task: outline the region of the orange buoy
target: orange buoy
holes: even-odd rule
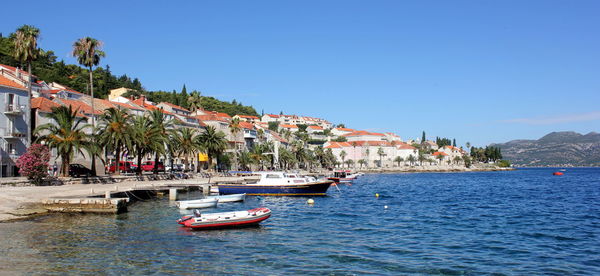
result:
[[[560,172],[554,172],[553,175],[558,176],[564,175],[564,173]]]

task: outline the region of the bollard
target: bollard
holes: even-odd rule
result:
[[[170,188],[169,191],[169,200],[174,201],[176,201],[178,196],[178,193],[176,188]]]
[[[111,198],[111,192],[110,191],[106,191],[105,194],[105,198]]]

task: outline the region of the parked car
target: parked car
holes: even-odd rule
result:
[[[127,173],[132,172],[133,172],[133,162],[129,161],[120,161],[119,167],[119,171]],[[109,166],[108,172],[111,173],[115,173],[116,171],[116,166],[114,162]]]
[[[184,168],[183,164],[173,164],[173,167],[170,166],[166,166],[165,169],[167,172],[174,172],[183,171],[183,166]]]
[[[143,171],[147,172],[151,172],[154,170],[155,162],[156,161],[147,161],[141,164],[143,165],[141,166],[142,170]],[[165,167],[163,163],[161,162],[157,162],[158,171],[161,172],[165,172]]]
[[[92,176],[92,170],[80,164],[71,164],[70,163],[68,172],[69,176],[74,177],[78,177],[85,176],[87,177]]]

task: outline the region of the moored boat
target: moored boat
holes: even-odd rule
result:
[[[244,211],[240,211],[217,213],[213,213],[201,214],[200,212],[194,211],[194,215],[185,216],[176,221],[182,225],[194,229],[213,229],[220,228],[241,227],[255,225],[269,218],[271,214],[271,210],[267,208],[262,207]]]
[[[313,178],[304,177],[294,174],[290,174],[282,172],[262,172],[257,173],[260,177],[259,181],[255,183],[247,183],[243,184],[235,183],[218,184],[220,194],[232,194],[245,193],[249,195],[287,196],[296,196],[315,195],[313,196],[325,195],[330,185],[335,182],[328,180],[317,180]]]
[[[177,206],[181,209],[205,208],[216,207],[219,200],[218,198],[206,198],[204,199],[190,200],[182,201],[178,201],[176,202]]]
[[[349,183],[351,182],[359,176],[359,174],[353,174],[349,171],[347,170],[344,170],[340,171],[334,171],[334,175],[331,177],[326,178],[333,181],[337,183]]]
[[[244,201],[245,199],[246,194],[244,193],[240,194],[234,194],[222,195],[208,196],[205,198],[210,199],[212,198],[220,200],[217,202],[219,203],[224,203],[233,202]]]

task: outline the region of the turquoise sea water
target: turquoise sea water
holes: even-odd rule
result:
[[[306,204],[307,197],[249,197],[245,203],[230,203],[204,212],[246,209],[263,206],[273,209],[273,216],[256,228],[203,231],[188,231],[174,222],[182,215],[166,198],[131,204],[128,213],[120,215],[53,215],[22,222],[0,224],[0,272],[12,272],[47,274],[177,274],[188,275],[211,274],[280,275],[367,274],[386,275],[424,274],[459,275],[505,274],[509,275],[552,274],[600,274],[600,169],[567,169],[564,176],[552,176],[553,169],[525,169],[509,172],[445,173],[365,175],[350,185],[339,185],[341,191],[331,187],[327,197],[316,197],[313,207]],[[183,196],[198,197],[197,193]]]

